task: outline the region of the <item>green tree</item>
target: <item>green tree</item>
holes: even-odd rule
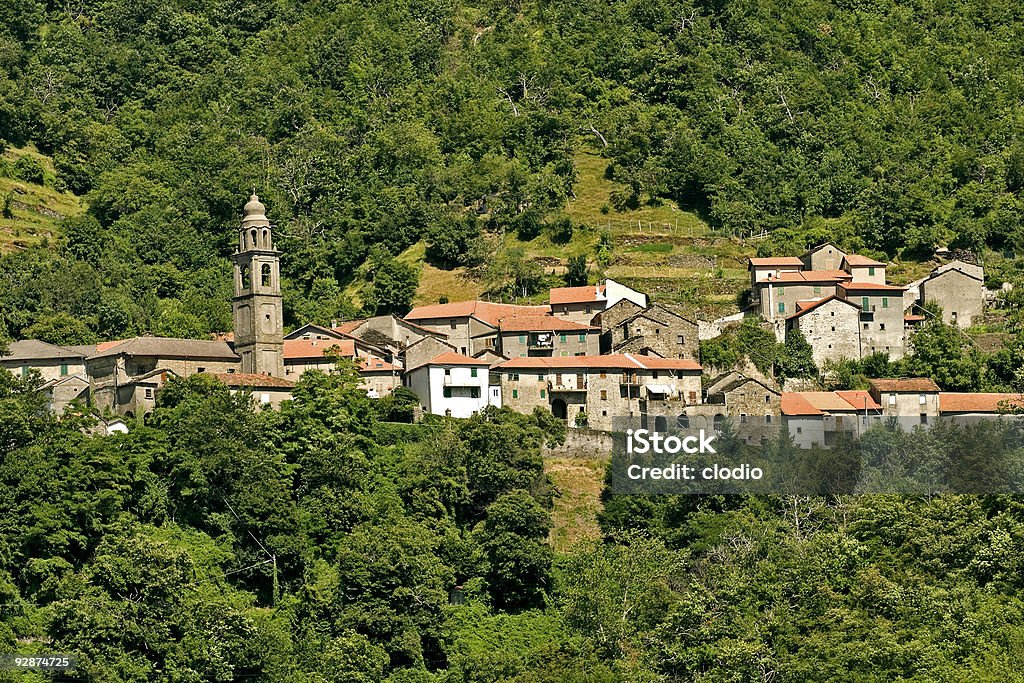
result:
[[[403,315],[409,311],[418,286],[419,274],[416,268],[390,256],[382,249],[376,247],[371,253],[368,266],[369,286],[365,298],[365,307],[376,315],[389,314]]]

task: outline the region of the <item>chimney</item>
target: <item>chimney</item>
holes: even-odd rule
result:
[[[331,328],[334,329],[338,327],[338,320],[336,319],[332,319],[331,322]]]

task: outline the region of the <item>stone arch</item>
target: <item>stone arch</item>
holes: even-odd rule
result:
[[[262,287],[272,287],[272,269],[270,263],[264,263],[261,267],[260,279]]]
[[[690,429],[690,417],[684,413],[677,416],[676,421],[677,426],[681,429]]]
[[[564,399],[557,398],[552,401],[551,406],[552,413],[554,416],[564,420],[568,417],[567,405]]]
[[[668,423],[666,416],[656,416],[654,422],[655,431],[662,432],[667,431]]]

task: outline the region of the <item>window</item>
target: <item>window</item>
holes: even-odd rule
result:
[[[896,396],[895,394],[892,394],[888,395],[888,403],[891,407],[896,405]]]
[[[444,368],[444,372],[445,376],[450,376],[451,374],[451,369],[449,368]]]
[[[652,377],[653,379],[657,379],[659,375],[657,370],[653,370],[655,371],[652,371]]]
[[[271,268],[270,264],[264,263],[261,267],[261,287],[270,287],[272,278],[271,273]]]
[[[600,378],[606,378],[606,371],[602,369],[599,375]]]
[[[519,334],[519,342],[521,343],[525,343],[526,341],[526,335],[521,334],[520,336]]]
[[[888,297],[882,297],[882,307],[883,309],[888,308],[889,302]]]
[[[591,314],[592,312],[592,307],[589,305],[587,305],[585,309],[585,310],[587,314]]]
[[[745,413],[741,413],[740,416],[740,422],[742,423],[746,423],[747,421],[747,416]]]
[[[869,310],[869,297],[864,296],[866,297],[862,297],[862,310],[866,311]]]
[[[765,402],[769,404],[770,404],[771,400],[771,396],[769,395],[765,395]]]
[[[926,413],[921,413],[920,416],[920,423],[923,424],[927,424],[928,422],[928,417]]]
[[[29,367],[27,366],[22,366],[21,369],[21,376],[23,377],[27,377],[29,373]]]
[[[925,394],[920,394],[919,397],[919,404],[921,405],[925,405],[927,401],[927,398]]]
[[[886,330],[885,329],[885,325],[886,324],[882,323],[879,325],[879,329],[882,331]]]
[[[767,424],[771,424],[772,419],[772,415],[770,414],[766,414],[765,417],[765,423]]]
[[[874,276],[875,274],[875,267],[872,266],[868,268],[868,275],[870,276]]]
[[[660,328],[655,328],[655,334],[658,335],[660,334]]]
[[[444,387],[443,390],[443,397],[446,398],[451,398],[452,395],[450,387]]]
[[[605,390],[601,390],[600,392],[600,396],[601,400],[607,400],[607,391]]]
[[[559,339],[559,340],[561,343],[565,343],[566,341],[566,334],[562,333],[564,334],[560,334]]]
[[[541,389],[540,392],[540,398],[546,398],[546,391],[545,389]]]
[[[815,285],[813,289],[814,293],[816,294],[820,294],[821,292],[821,286],[819,285]]]
[[[518,391],[517,389],[513,389],[512,392],[512,398],[518,398]]]
[[[198,367],[197,370],[198,373],[204,373],[206,370],[206,368],[204,367]]]
[[[779,302],[778,305],[778,312],[781,313],[785,313],[785,303],[783,302]]]
[[[474,399],[478,399],[480,396],[480,388],[478,387],[471,387],[470,396]]]
[[[152,399],[154,394],[152,388],[148,387],[145,390],[144,394],[146,399]]]
[[[467,350],[467,348],[465,347],[461,347],[461,349],[460,353],[464,355],[466,354]]]
[[[456,329],[456,320],[452,319],[451,321],[450,319],[450,328],[452,329]]]
[[[542,382],[545,380],[545,375],[542,373],[538,373],[537,376],[537,381]]]
[[[509,373],[508,378],[513,381],[518,381],[519,377],[518,373]]]
[[[578,337],[578,341],[581,342],[586,342],[586,335],[585,333],[581,333]]]
[[[478,369],[474,367],[475,368],[471,368],[471,377],[476,378],[478,375]]]
[[[684,335],[677,335],[677,344],[682,345],[685,343]]]
[[[863,326],[864,330],[868,330],[869,329],[869,325],[868,323],[864,323]]]
[[[68,373],[68,365],[65,363],[60,365],[60,375],[65,377]]]
[[[799,434],[802,434],[802,427],[797,427],[796,431],[798,435]]]

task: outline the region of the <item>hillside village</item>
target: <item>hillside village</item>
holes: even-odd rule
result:
[[[52,411],[62,412],[78,401],[107,417],[142,418],[154,409],[159,391],[170,378],[208,372],[235,391],[250,392],[259,404],[275,406],[288,399],[296,381],[306,370],[336,371],[340,360],[352,362],[369,397],[382,398],[401,386],[413,391],[420,404],[416,412],[466,418],[488,406],[507,407],[520,412],[548,411],[574,428],[610,431],[615,417],[651,427],[713,428],[729,418],[751,444],[777,430],[772,420],[785,419],[797,445],[825,445],[841,432],[851,432],[891,416],[919,425],[944,416],[962,419],[1003,412],[1022,404],[1017,394],[968,394],[943,391],[929,378],[874,379],[866,391],[789,390],[751,365],[710,376],[699,360],[699,341],[719,335],[729,321],[695,321],[610,278],[596,285],[552,288],[544,305],[465,301],[418,306],[403,317],[388,315],[321,325],[307,324],[285,334],[280,277],[280,258],[265,207],[254,194],[244,208],[234,257],[233,334],[210,340],[134,337],[85,346],[59,346],[31,339],[13,342],[0,365],[26,377],[37,371]],[[749,258],[750,306],[743,316],[755,318],[781,342],[799,332],[810,346],[814,362],[821,371],[828,363],[882,353],[895,360],[908,353],[912,332],[938,304],[945,322],[963,329],[981,316],[986,302],[982,266],[959,260],[948,261],[908,287],[888,283],[885,263],[842,250],[828,242],[798,256]]]

